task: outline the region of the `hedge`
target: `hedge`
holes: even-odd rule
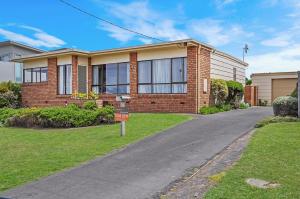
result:
[[[10,109],[0,109],[1,116],[0,121],[3,125],[15,127],[21,127],[30,128],[34,127],[43,128],[60,128],[81,127],[101,124],[104,123],[112,123],[114,120],[114,115],[115,109],[111,106],[107,106],[99,109],[93,110],[80,109],[77,105],[72,104],[65,107],[58,107],[36,108]]]

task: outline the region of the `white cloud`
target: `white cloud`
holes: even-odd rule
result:
[[[236,24],[225,24],[221,21],[212,19],[195,20],[191,19],[185,19],[183,24],[180,19],[178,20],[175,15],[165,16],[165,13],[161,13],[156,10],[151,9],[147,1],[134,1],[128,4],[114,3],[100,0],[101,5],[104,5],[108,14],[118,21],[120,25],[132,30],[142,33],[149,36],[163,40],[176,40],[189,38],[191,37],[200,39],[213,45],[220,46],[227,44],[243,37],[249,37],[253,33],[246,33],[240,25]],[[135,39],[143,42],[144,43],[149,43],[155,41],[154,39],[143,37],[108,24],[103,23],[99,23],[99,28],[109,32],[109,36],[123,42],[127,42]],[[237,0],[226,0],[221,3],[226,4],[235,2]]]
[[[112,3],[108,4],[106,2],[107,11],[110,15],[117,19],[121,21],[123,26],[132,30],[140,32],[151,37],[158,38],[162,40],[175,40],[188,38],[188,35],[182,30],[178,28],[175,20],[165,17],[160,13],[150,8],[147,2],[138,1],[127,4]],[[137,39],[145,43],[153,41],[151,38],[145,38],[108,24],[100,23],[99,26],[102,29],[110,32],[110,36],[120,41],[125,42],[133,39]]]
[[[32,37],[27,36],[19,33],[14,32],[1,28],[0,29],[0,35],[9,40],[10,40],[23,43],[34,47],[46,47],[48,48],[59,47],[65,44],[65,42],[64,41],[37,28],[29,26],[22,25],[17,27],[34,31]]]
[[[255,55],[247,57],[246,61],[248,62],[250,66],[247,72],[248,76],[249,75],[253,73],[268,72],[278,72],[295,71],[299,71],[300,69],[300,45],[296,45],[289,48],[284,48],[275,52],[265,53],[259,55]]]
[[[190,23],[189,27],[191,27],[192,34],[196,36],[200,36],[206,40],[209,43],[216,46],[220,46],[225,45],[231,42],[236,41],[240,38],[245,37],[250,37],[254,34],[252,33],[246,33],[240,25],[227,25],[223,24],[223,22],[219,20],[207,19],[204,19],[200,20],[195,20]]]
[[[292,40],[292,36],[288,34],[284,35],[277,36],[263,41],[260,43],[265,46],[276,47],[285,47],[291,44]]]
[[[216,3],[217,8],[222,8],[227,5],[232,4],[237,2],[239,0],[215,0],[215,5]]]

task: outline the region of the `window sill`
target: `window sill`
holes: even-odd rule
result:
[[[48,83],[48,81],[44,82],[23,82],[22,85],[27,86],[34,86],[37,85],[35,86],[42,85],[47,85]]]
[[[58,94],[57,93],[56,98],[68,98],[72,97],[71,93],[70,95],[62,95]]]

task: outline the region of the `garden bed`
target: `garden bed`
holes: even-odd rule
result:
[[[70,104],[64,107],[58,107],[36,108],[22,108],[18,109],[6,108],[0,109],[0,124],[3,126],[17,127],[34,128],[63,128],[80,127],[98,125],[104,123],[112,123],[114,120],[114,108],[111,106],[104,107],[102,108],[98,108],[90,102],[86,102],[85,107],[81,108],[74,104]]]

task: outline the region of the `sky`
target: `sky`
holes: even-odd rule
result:
[[[300,0],[185,0],[120,0],[116,1],[108,0],[65,0],[93,14],[116,24],[164,41],[192,38],[212,45],[220,50],[242,59],[244,45],[248,43],[249,51],[244,60],[249,64],[247,71],[247,76],[253,73],[295,71],[300,70]],[[0,23],[0,40],[12,40],[46,50],[51,50],[61,48],[76,48],[84,50],[99,50],[153,43],[158,41],[134,34],[110,25],[75,10],[56,0],[15,0],[1,2]]]

